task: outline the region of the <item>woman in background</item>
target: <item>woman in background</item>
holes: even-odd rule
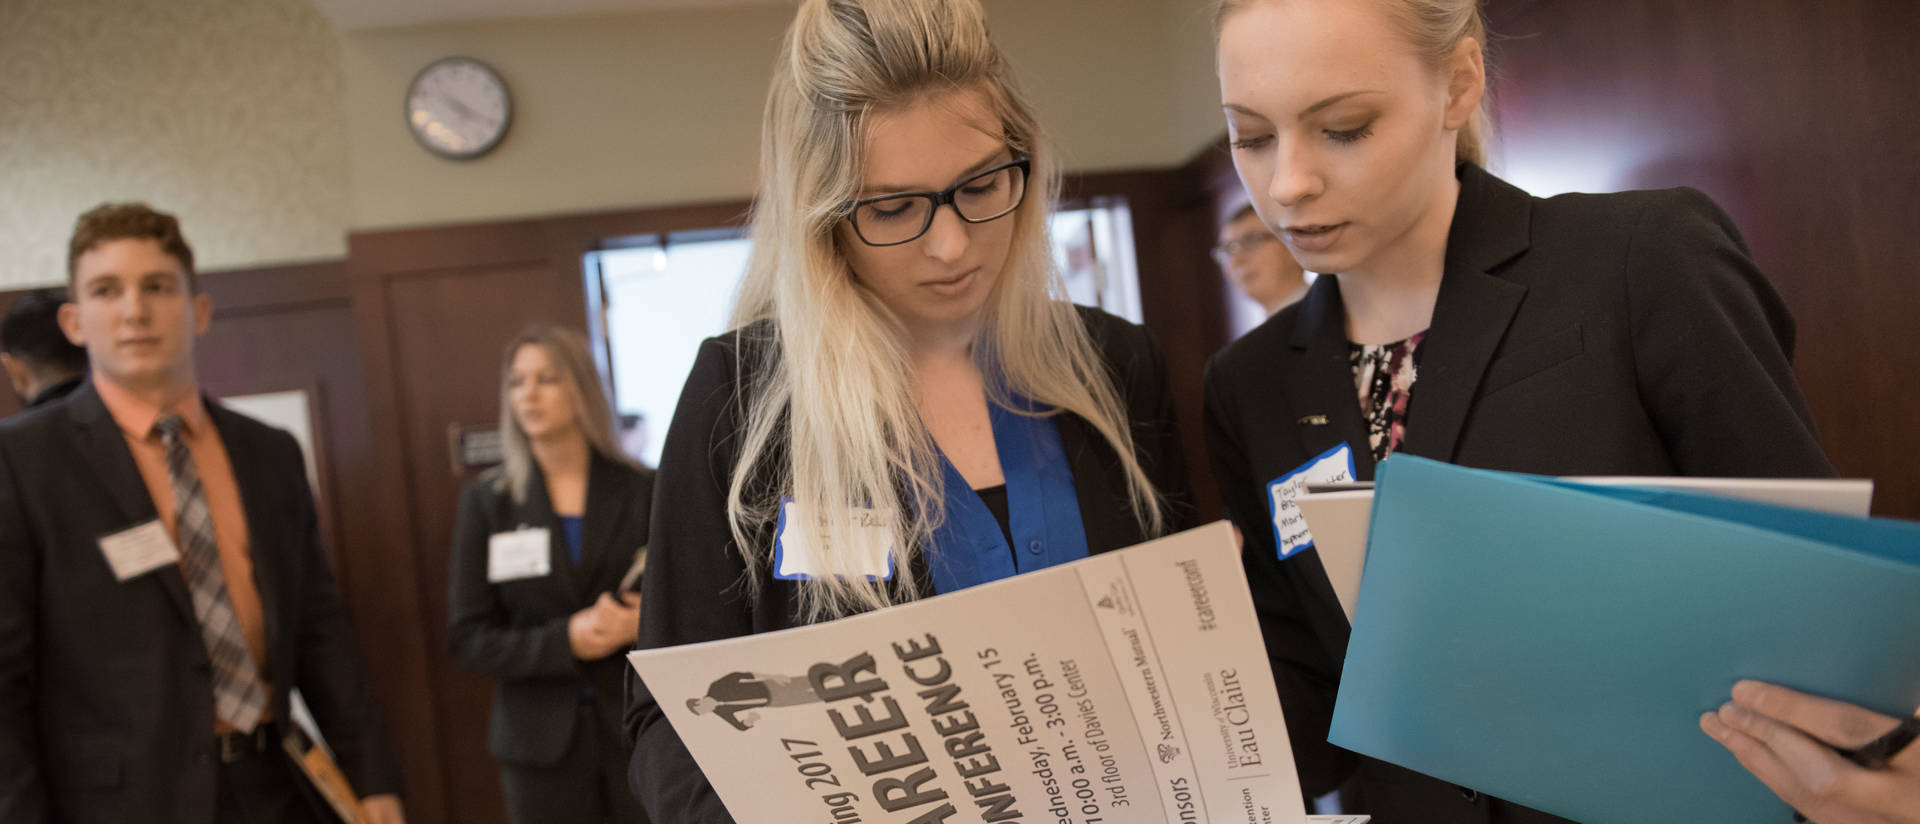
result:
[[[1304,541],[1283,546],[1269,517],[1300,481],[1371,480],[1377,462],[1398,451],[1483,468],[1558,475],[1830,476],[1792,370],[1793,322],[1728,219],[1706,196],[1688,189],[1537,199],[1486,172],[1485,31],[1475,0],[1224,0],[1216,5],[1218,67],[1233,159],[1256,210],[1306,269],[1322,273],[1305,298],[1221,351],[1208,365],[1206,430],[1216,479],[1246,542],[1245,561],[1306,793],[1321,796],[1353,777],[1374,824],[1555,821],[1559,819],[1336,748],[1326,740],[1350,630],[1317,556]]]
[[[504,463],[467,486],[461,500],[451,557],[449,637],[453,656],[462,669],[497,679],[489,731],[489,751],[499,760],[510,821],[560,824],[647,821],[624,781],[629,745],[620,723],[626,665],[620,654],[632,644],[638,627],[639,596],[620,587],[646,548],[654,473],[626,457],[613,435],[613,416],[584,338],[573,331],[534,326],[507,346],[501,384],[500,427]]]
[[[1056,158],[1012,82],[976,0],[808,0],[800,5],[778,62],[765,114],[760,188],[752,221],[753,254],[731,332],[703,343],[666,437],[639,646],[649,648],[733,637],[835,618],[966,587],[1132,545],[1191,523],[1185,473],[1160,350],[1145,330],[1109,315],[1066,303],[1053,266],[1046,225],[1057,178]],[[632,786],[659,820],[706,823],[732,820],[642,684],[627,716],[636,740]],[[775,700],[768,684],[716,684],[710,701],[690,700],[696,712]],[[776,546],[830,548],[789,552],[775,570]],[[877,526],[855,527],[854,512],[873,512]],[[884,556],[854,551],[871,541]]]

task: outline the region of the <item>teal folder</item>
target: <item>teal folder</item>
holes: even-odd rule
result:
[[[1920,524],[1839,516],[1674,491],[1584,486],[1575,482],[1462,468],[1403,454],[1379,467],[1364,575],[1329,740],[1340,746],[1469,788],[1588,824],[1680,823],[1788,824],[1792,812],[1698,727],[1698,717],[1726,701],[1735,680],[1754,678],[1849,701],[1899,718],[1920,707]]]

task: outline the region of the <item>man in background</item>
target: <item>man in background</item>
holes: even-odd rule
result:
[[[1303,298],[1308,286],[1303,267],[1295,261],[1284,245],[1264,224],[1252,205],[1248,204],[1239,209],[1220,229],[1219,240],[1211,253],[1234,286],[1263,307],[1269,315]]]
[[[192,252],[173,217],[139,204],[111,204],[82,215],[69,245],[69,302],[58,315],[66,337],[88,349],[91,378],[64,401],[0,423],[0,822],[320,823],[324,814],[281,744],[290,724],[289,692],[298,687],[365,810],[361,822],[400,823],[399,770],[356,656],[354,638],[322,549],[300,449],[292,437],[203,398],[195,375],[194,342],[211,324],[211,300],[197,291]]]
[[[66,396],[83,382],[87,368],[86,351],[68,340],[60,328],[58,319],[59,307],[67,301],[63,289],[41,289],[29,292],[17,299],[0,322],[0,368],[4,368],[13,391],[30,410]]]

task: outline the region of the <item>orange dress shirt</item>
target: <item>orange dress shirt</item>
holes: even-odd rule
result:
[[[165,413],[179,414],[184,421],[183,436],[196,468],[210,510],[226,584],[238,623],[264,686],[271,696],[266,670],[267,643],[261,601],[253,572],[249,532],[242,501],[227,452],[196,388],[166,408],[158,407],[106,379],[96,379],[93,385],[124,436],[164,528],[178,547],[172,482],[162,438],[152,430],[155,422]],[[216,733],[232,732],[232,728],[216,718]],[[261,721],[271,718],[271,707]]]

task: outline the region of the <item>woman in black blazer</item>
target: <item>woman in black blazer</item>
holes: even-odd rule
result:
[[[1146,331],[1104,313],[1059,301],[1046,229],[1056,160],[1010,81],[976,0],[808,0],[800,5],[777,67],[763,134],[762,186],[753,220],[754,249],[732,332],[703,343],[665,441],[641,625],[641,648],[707,641],[832,619],[1121,548],[1190,524],[1193,516],[1160,351]],[[632,785],[656,819],[703,823],[732,821],[644,684],[637,684],[627,719],[636,739]],[[709,711],[726,712],[725,695],[713,695]],[[866,537],[885,554],[859,552]]]
[[[489,730],[489,749],[499,761],[510,820],[517,822],[643,822],[647,819],[623,781],[630,744],[620,723],[626,665],[621,655],[636,636],[639,595],[621,589],[628,572],[644,560],[654,473],[621,454],[614,439],[610,410],[584,338],[568,330],[534,326],[508,345],[502,379],[501,423],[504,463],[468,485],[462,496],[451,557],[449,638],[454,661],[467,670],[498,679]]]
[[[1206,429],[1215,477],[1246,541],[1244,557],[1306,793],[1322,795],[1357,773],[1360,806],[1377,824],[1559,820],[1347,752],[1325,742],[1350,629],[1314,550],[1279,544],[1271,515],[1277,482],[1303,469],[1307,481],[1371,480],[1376,461],[1395,451],[1484,468],[1561,475],[1820,476],[1832,474],[1791,371],[1793,323],[1724,213],[1693,189],[1534,198],[1483,170],[1483,29],[1473,0],[1420,3],[1445,14],[1413,15],[1413,2],[1310,4],[1249,1],[1220,3],[1216,26],[1223,95],[1236,167],[1259,212],[1318,279],[1307,296],[1213,357],[1207,371]]]

